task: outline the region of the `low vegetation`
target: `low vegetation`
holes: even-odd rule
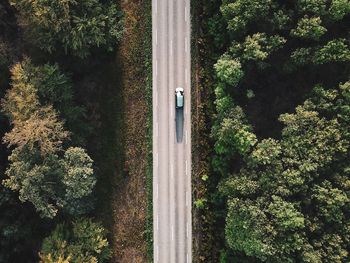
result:
[[[119,160],[118,168],[114,171],[115,182],[116,186],[113,192],[112,204],[113,234],[113,253],[112,262],[128,263],[131,259],[135,262],[147,262],[147,241],[146,243],[147,223],[148,189],[146,189],[146,180],[148,165],[147,161],[148,155],[148,114],[151,114],[146,103],[150,100],[147,95],[149,91],[147,86],[148,70],[147,66],[150,62],[148,56],[152,54],[147,52],[149,47],[148,36],[149,32],[146,25],[147,17],[150,13],[148,7],[149,1],[138,2],[132,1],[120,3],[124,11],[125,31],[123,39],[121,40],[118,52],[118,60],[122,61],[122,66],[120,69],[120,99],[119,103],[124,106],[120,109],[119,115],[122,126],[122,137],[118,139],[124,149],[118,158]]]
[[[213,194],[216,188],[217,182],[217,177],[211,176],[212,170],[211,164],[212,150],[212,139],[210,138],[213,116],[215,108],[213,104],[214,94],[214,88],[212,87],[214,82],[212,65],[215,63],[214,53],[213,40],[209,33],[208,18],[216,12],[217,3],[213,2],[191,1],[192,35],[192,44],[191,49],[192,63],[191,67],[192,75],[191,81],[192,103],[191,111],[192,135],[192,201],[193,199],[192,210],[193,262],[218,262],[218,256],[222,241],[222,235],[217,229],[220,213],[217,212]]]

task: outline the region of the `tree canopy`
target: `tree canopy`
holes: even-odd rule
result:
[[[81,106],[76,106],[73,99],[74,98],[72,81],[60,69],[57,64],[46,64],[38,66],[34,65],[29,58],[25,58],[24,60],[16,64],[11,67],[11,89],[8,91],[2,104],[3,109],[12,122],[22,122],[29,118],[33,118],[33,113],[41,108],[36,114],[42,119],[51,116],[51,119],[56,118],[62,119],[62,125],[70,131],[72,140],[80,144],[84,143],[83,134],[89,130],[84,122],[84,110]],[[32,126],[35,122],[26,123]]]
[[[10,147],[15,147],[9,158],[10,164],[6,171],[7,179],[3,180],[3,185],[12,190],[19,192],[19,197],[22,202],[30,201],[43,217],[53,218],[57,214],[59,209],[73,215],[81,214],[91,209],[91,201],[87,202],[87,198],[91,194],[96,182],[92,167],[93,162],[84,149],[77,147],[66,147],[69,134],[52,105],[58,102],[61,108],[66,104],[67,108],[61,111],[70,113],[69,108],[74,109],[72,104],[70,87],[66,77],[59,72],[57,66],[46,65],[41,67],[34,67],[28,59],[23,62],[16,64],[12,70],[12,88],[8,90],[3,103],[3,108],[11,120],[12,128],[4,137],[3,141]],[[72,117],[68,114],[68,118]]]
[[[217,35],[216,40],[224,42],[217,46],[225,52],[219,56],[214,68],[216,74],[215,101],[217,113],[212,133],[215,143],[214,169],[222,178],[219,189],[227,201],[225,236],[229,249],[243,261],[249,258],[258,262],[349,262],[350,238],[349,225],[350,193],[349,189],[350,97],[349,67],[350,51],[348,28],[350,20],[350,1],[299,0],[292,2],[268,0],[223,0],[221,6],[221,18],[210,21],[211,30]],[[217,21],[225,23],[226,31],[222,30]]]
[[[43,156],[35,149],[29,150],[27,147],[23,149],[16,148],[9,157],[10,165],[6,171],[7,179],[3,180],[3,185],[12,190],[19,192],[19,198],[22,202],[29,201],[33,204],[38,212],[44,217],[54,218],[60,209],[74,215],[82,214],[92,208],[87,206],[84,197],[87,197],[93,190],[96,180],[93,174],[92,161],[82,148],[68,148],[64,154],[63,158],[57,153],[50,153]]]
[[[70,224],[58,224],[50,236],[44,239],[40,253],[40,263],[87,263],[104,262],[109,259],[111,254],[106,237],[106,232],[101,224],[93,222],[91,219],[82,218],[78,218]]]
[[[249,256],[254,256],[263,261],[274,262],[297,262],[298,257],[302,262],[342,262],[349,260],[349,223],[350,193],[349,182],[350,131],[349,127],[350,113],[350,81],[338,88],[326,91],[321,87],[315,88],[315,96],[297,108],[295,113],[281,115],[280,120],[284,125],[281,139],[265,139],[256,144],[246,156],[246,163],[239,172],[231,175],[221,186],[222,192],[228,196],[228,212],[226,228],[226,236],[229,246],[235,250],[242,251]]]
[[[108,257],[109,251],[104,228],[88,219],[77,219],[73,228],[72,219],[92,213],[96,196],[92,194],[95,190],[96,180],[95,167],[100,166],[99,162],[95,163],[83,147],[89,147],[89,153],[96,158],[96,136],[91,138],[93,128],[99,125],[86,114],[85,105],[99,116],[99,100],[92,96],[100,93],[90,90],[98,86],[105,87],[99,79],[108,67],[113,56],[106,56],[117,46],[123,31],[123,18],[114,0],[90,0],[86,1],[74,0],[33,0],[5,0],[0,2],[0,138],[0,263],[23,262],[33,263],[39,261],[38,249],[44,238],[59,222],[65,222],[65,240],[62,244],[69,242],[69,256],[65,256],[65,252],[57,257],[55,253],[43,254],[41,260],[45,262],[101,262]]]
[[[117,42],[121,37],[123,25],[121,17],[121,13],[117,10],[116,4],[112,1],[104,1],[104,3],[98,0],[67,0],[37,0],[33,1],[21,0],[10,0],[11,4],[18,10],[20,19],[23,25],[28,32],[32,41],[40,48],[51,53],[60,48],[63,48],[65,52],[82,57],[88,56],[92,48],[97,47],[105,47],[110,50],[115,47]]]

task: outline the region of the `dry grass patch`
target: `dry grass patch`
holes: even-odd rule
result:
[[[112,204],[113,216],[113,224],[112,228],[113,236],[112,248],[114,252],[112,262],[129,263],[136,263],[147,262],[147,246],[145,234],[147,206],[146,180],[145,176],[147,161],[147,102],[145,96],[145,84],[146,80],[145,61],[145,56],[143,48],[144,34],[143,24],[144,20],[142,7],[144,1],[137,1],[123,0],[121,4],[122,9],[125,13],[125,23],[126,31],[120,46],[118,57],[120,61],[122,72],[122,98],[124,107],[122,113],[124,125],[124,152],[122,168],[123,172],[122,181],[114,192]]]

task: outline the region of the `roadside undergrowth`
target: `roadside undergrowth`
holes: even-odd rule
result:
[[[212,154],[212,142],[210,137],[214,107],[213,103],[214,99],[212,71],[212,63],[210,47],[210,39],[208,39],[206,24],[202,22],[210,15],[210,4],[205,4],[198,0],[193,0],[191,3],[191,10],[192,32],[191,47],[192,71],[191,75],[192,95],[192,177],[192,196],[193,202],[192,206],[193,224],[193,262],[202,262],[211,263],[218,262],[219,254],[219,248],[217,244],[217,235],[215,231],[215,215],[213,209],[211,190],[215,179],[211,178],[211,167],[210,158]]]
[[[112,204],[113,210],[113,242],[112,246],[113,256],[111,262],[126,263],[132,262],[137,263],[146,262],[149,255],[149,239],[152,234],[149,216],[150,212],[149,196],[152,200],[151,184],[149,186],[149,178],[152,174],[150,157],[151,139],[150,130],[152,126],[150,122],[151,118],[150,107],[151,94],[150,77],[151,64],[149,65],[151,57],[150,50],[148,20],[150,4],[148,0],[142,1],[131,1],[123,0],[120,5],[124,13],[125,32],[119,48],[118,57],[121,67],[122,102],[123,106],[122,115],[124,119],[123,130],[124,157],[120,168],[121,174],[117,175],[118,185],[114,191]]]

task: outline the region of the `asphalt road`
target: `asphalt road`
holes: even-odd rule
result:
[[[190,83],[190,0],[152,0],[152,10],[153,16],[152,20],[153,42],[153,206],[154,240],[154,262],[167,263],[180,263],[192,261],[191,249],[192,245],[191,208],[191,125],[190,104],[191,100]],[[179,86],[184,88],[185,103],[183,111],[182,141],[178,143],[176,137],[176,126],[175,119],[177,115],[175,108],[175,89]]]

